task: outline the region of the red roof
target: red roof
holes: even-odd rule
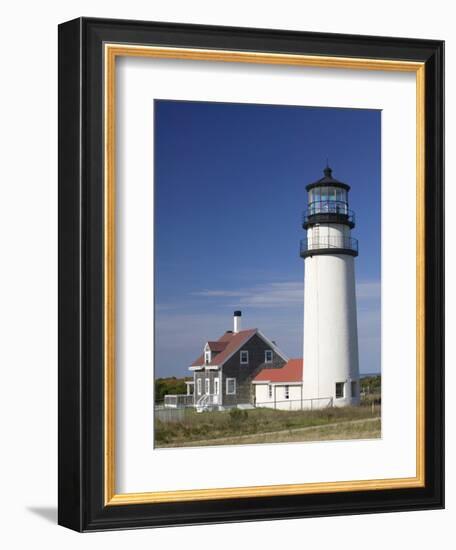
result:
[[[214,352],[220,352],[224,350],[228,343],[229,342],[223,341],[210,341],[206,344],[208,344],[210,350]]]
[[[295,358],[289,360],[282,368],[263,368],[256,376],[253,380],[253,382],[269,382],[273,383],[280,382],[301,382],[303,379],[303,358]]]
[[[210,344],[224,344],[223,349],[213,357],[211,363],[208,363],[207,366],[218,366],[224,363],[230,356],[241,348],[257,331],[257,329],[248,329],[236,333],[230,332],[226,332],[215,342],[210,342]],[[192,367],[204,365],[204,355],[200,355],[192,364]],[[216,351],[212,347],[211,350]]]

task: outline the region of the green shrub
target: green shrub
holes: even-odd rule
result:
[[[229,410],[229,420],[232,425],[239,426],[248,420],[248,414],[246,410],[238,409],[239,408],[234,408]]]

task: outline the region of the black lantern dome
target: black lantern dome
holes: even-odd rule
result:
[[[327,165],[323,171],[324,177],[314,182],[307,185],[305,190],[309,191],[312,189],[319,187],[323,187],[327,186],[338,187],[344,189],[347,191],[351,190],[349,185],[338,180],[332,177],[332,169]]]

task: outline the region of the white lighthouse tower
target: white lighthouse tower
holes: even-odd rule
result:
[[[300,256],[304,258],[305,270],[304,293],[304,337],[303,400],[312,399],[312,407],[327,406],[329,398],[335,406],[359,405],[359,365],[354,261],[358,253],[358,240],[351,237],[351,230],[355,225],[355,215],[348,207],[348,194],[350,186],[333,178],[331,169],[328,165],[324,171],[324,177],[306,187],[308,194],[308,205],[303,217],[303,227],[307,232],[307,237],[301,241]]]

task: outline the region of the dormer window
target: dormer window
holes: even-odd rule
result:
[[[273,354],[272,350],[265,350],[265,363],[272,363],[273,361]]]
[[[208,343],[207,342],[204,348],[204,363],[206,364],[210,364],[211,360],[211,351]]]
[[[240,353],[240,363],[243,364],[248,364],[249,362],[249,352],[245,350],[242,350]]]

